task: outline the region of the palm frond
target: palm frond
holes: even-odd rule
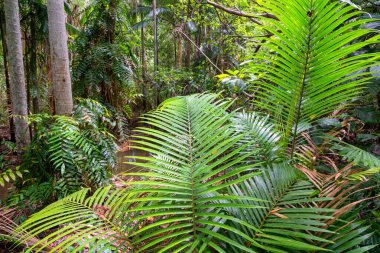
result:
[[[353,162],[358,165],[368,167],[366,168],[371,168],[380,167],[380,159],[371,153],[360,148],[345,142],[335,138],[331,140],[333,140],[333,144],[334,144],[332,148],[338,150],[339,154],[346,160],[349,162]]]
[[[317,242],[321,242],[329,244],[334,242],[312,234],[319,232],[329,233],[330,232],[325,228],[335,210],[331,208],[319,208],[314,204],[320,202],[327,200],[329,198],[318,198],[315,194],[315,187],[308,181],[303,179],[298,171],[290,165],[282,164],[278,164],[270,169],[264,170],[263,174],[249,179],[238,185],[231,186],[231,194],[238,195],[246,195],[252,198],[260,198],[266,202],[259,202],[247,200],[237,200],[236,203],[244,204],[257,205],[263,207],[259,209],[245,209],[227,208],[234,216],[252,225],[255,229],[249,230],[249,234],[258,244],[253,247],[265,249],[268,252],[296,252],[296,250],[313,251],[323,252],[326,249],[316,246]],[[247,243],[244,239],[237,236],[231,235],[235,240]],[[244,229],[237,224],[237,229]]]
[[[250,152],[253,150],[257,150],[257,153],[253,155],[252,159],[260,161],[264,160],[271,161],[274,159],[275,153],[278,148],[279,141],[281,137],[280,133],[276,131],[275,126],[270,120],[268,116],[262,116],[257,113],[253,112],[244,112],[240,113],[236,113],[232,118],[233,126],[237,135],[243,134],[244,136],[240,142],[239,140],[238,146],[244,145],[248,143],[253,143],[245,149],[242,153]]]
[[[252,169],[253,165],[247,165],[242,161],[251,154],[240,156],[240,151],[246,147],[233,148],[243,136],[235,135],[231,125],[231,115],[225,112],[230,103],[216,100],[216,95],[196,95],[192,96],[176,98],[166,102],[156,111],[148,114],[142,119],[152,127],[141,127],[136,130],[141,134],[134,143],[138,148],[152,153],[151,157],[134,157],[147,162],[130,162],[145,169],[141,172],[126,173],[126,176],[132,176],[140,180],[124,182],[126,189],[113,191],[109,188],[101,188],[91,197],[86,199],[87,190],[83,190],[53,204],[30,218],[22,227],[34,235],[58,227],[57,231],[45,237],[30,250],[39,249],[56,241],[60,238],[65,237],[64,241],[59,243],[52,252],[57,249],[64,250],[71,246],[78,252],[87,244],[98,246],[106,240],[113,242],[106,244],[121,250],[131,246],[141,252],[152,250],[156,252],[171,252],[190,251],[203,252],[207,249],[220,249],[219,243],[230,244],[247,252],[255,252],[246,245],[233,241],[219,231],[229,231],[254,242],[242,232],[225,223],[229,219],[239,222],[237,218],[223,214],[223,208],[227,206],[250,209],[256,206],[233,203],[231,200],[247,197],[225,194],[228,187],[251,177],[256,173],[244,173],[248,169]],[[98,215],[96,209],[98,205],[108,207],[110,211],[102,216]],[[243,227],[250,225],[241,221]],[[226,203],[216,203],[215,200],[220,200]],[[98,244],[96,237],[102,239]]]
[[[337,253],[344,252],[366,252],[370,249],[376,247],[376,244],[367,243],[363,247],[362,244],[366,241],[370,242],[372,234],[371,229],[360,221],[356,221],[355,213],[352,213],[352,209],[374,197],[364,198],[357,200],[351,200],[354,194],[373,187],[362,188],[363,182],[362,177],[358,176],[357,170],[352,169],[353,165],[350,164],[340,169],[336,168],[335,172],[331,174],[326,174],[320,173],[314,170],[310,170],[301,166],[297,166],[309,179],[315,186],[318,190],[318,197],[323,198],[327,197],[331,199],[317,203],[319,208],[333,208],[337,210],[332,215],[334,218],[328,221],[326,228],[335,233],[324,233],[318,232],[316,235],[334,242],[334,244],[329,244],[321,242],[318,243],[319,246]],[[365,175],[369,174],[367,170]]]
[[[236,144],[241,140],[242,135],[235,135],[231,126],[231,115],[225,112],[230,103],[216,100],[216,95],[209,94],[175,98],[165,102],[157,111],[144,116],[143,121],[155,128],[141,127],[135,130],[141,134],[134,143],[138,148],[151,153],[153,157],[137,157],[150,163],[130,163],[150,170],[148,172],[130,173],[126,175],[142,177],[148,179],[127,183],[138,187],[138,191],[150,193],[150,195],[135,199],[142,205],[136,210],[144,210],[147,214],[133,219],[142,220],[152,216],[155,220],[152,225],[145,227],[133,234],[137,238],[134,243],[142,243],[139,252],[144,252],[153,249],[157,252],[203,252],[208,249],[220,250],[219,243],[230,244],[247,252],[253,252],[249,247],[234,241],[223,235],[222,231],[229,231],[249,239],[243,232],[234,229],[224,222],[229,219],[239,220],[222,213],[223,207],[229,206],[253,208],[257,206],[234,203],[230,200],[244,197],[224,194],[229,186],[243,181],[253,174],[241,174],[254,166],[241,163],[251,154],[238,155],[249,143],[236,148]],[[215,200],[225,201],[222,203],[212,202]]]
[[[2,241],[7,240],[14,244],[14,248],[17,248],[18,244],[22,243],[22,246],[27,248],[39,242],[39,238],[35,236],[31,236],[28,232],[20,228],[18,224],[14,220],[15,215],[16,217],[16,212],[15,208],[9,207],[2,207],[0,210],[0,236],[2,237]],[[52,248],[47,245],[46,250],[42,250],[41,252],[47,252]],[[22,240],[23,237],[27,237],[27,240]]]
[[[35,236],[45,232],[50,231],[50,233],[40,240],[29,247],[27,252],[31,252],[49,249],[49,252],[63,252],[68,249],[76,249],[72,252],[82,252],[84,248],[91,244],[91,250],[96,250],[105,247],[112,250],[117,248],[126,249],[130,247],[128,236],[128,230],[132,230],[133,227],[126,228],[122,226],[124,215],[118,211],[128,209],[131,202],[132,195],[128,194],[125,189],[114,190],[109,187],[104,188],[99,188],[92,196],[88,196],[89,189],[84,189],[68,196],[50,205],[41,211],[31,216],[19,229],[19,234],[23,231],[28,231],[27,236],[20,234],[23,243]],[[59,228],[54,233],[51,229]]]
[[[298,130],[301,124],[313,122],[317,119],[332,112],[338,106],[351,100],[362,92],[363,86],[369,79],[367,69],[379,58],[379,54],[353,54],[362,47],[378,42],[379,36],[369,37],[375,30],[355,28],[368,21],[356,18],[363,14],[351,6],[344,5],[326,0],[291,0],[286,2],[279,0],[268,0],[263,2],[263,11],[273,14],[278,19],[265,19],[265,29],[274,36],[270,39],[269,43],[264,45],[271,52],[264,51],[254,57],[262,63],[254,61],[250,69],[254,75],[260,77],[256,82],[255,91],[259,99],[256,102],[256,106],[271,113],[283,135],[283,140],[286,148],[290,144],[291,156],[294,152]],[[366,36],[370,38],[361,42],[355,41]]]
[[[328,239],[334,241],[334,244],[327,245],[321,243],[320,247],[321,246],[334,253],[361,253],[368,252],[372,249],[377,247],[377,245],[373,244],[365,246],[360,246],[364,241],[371,238],[373,233],[370,231],[369,226],[367,226],[362,222],[352,222],[353,218],[352,217],[347,219],[352,221],[339,220],[329,227],[330,229],[336,233],[331,233]]]

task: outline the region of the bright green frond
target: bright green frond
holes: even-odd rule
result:
[[[84,189],[78,192],[72,194],[48,206],[41,211],[33,215],[19,228],[20,232],[25,231],[29,232],[30,237],[50,232],[46,236],[37,243],[30,246],[27,252],[41,251],[47,247],[51,248],[50,252],[64,252],[68,249],[72,252],[82,252],[84,247],[91,245],[91,249],[97,249],[106,246],[112,249],[123,247],[130,247],[128,236],[128,231],[133,230],[133,227],[126,228],[119,225],[124,219],[124,210],[129,208],[129,200],[134,197],[123,190],[111,190],[111,186],[104,188],[99,188],[92,196],[88,197],[89,189]],[[22,240],[26,241],[31,238],[24,236]]]
[[[342,220],[337,221],[334,225],[329,228],[336,233],[332,234],[329,234],[326,238],[335,242],[335,243],[329,245],[321,242],[319,245],[334,253],[341,253],[345,252],[350,253],[362,253],[367,252],[371,249],[377,247],[377,245],[373,245],[361,246],[361,244],[372,236],[371,229],[362,222],[349,222]]]
[[[368,167],[366,168],[371,168],[380,167],[380,159],[378,158],[374,155],[369,152],[362,149],[353,145],[346,143],[337,139],[333,139],[335,140],[333,147],[334,149],[338,150],[339,154],[345,159],[349,162],[353,162],[358,165]]]
[[[242,154],[256,150],[256,153],[252,155],[252,160],[256,161],[260,161],[265,160],[269,162],[273,160],[275,155],[275,151],[278,149],[279,141],[281,137],[280,133],[275,129],[275,125],[270,120],[268,116],[262,116],[256,113],[252,112],[244,112],[240,113],[236,113],[232,118],[233,126],[237,135],[243,134],[244,136],[241,141],[237,142],[239,147],[248,143],[253,143],[247,147],[243,150]]]
[[[144,223],[148,219],[154,220],[152,224],[144,227],[134,233],[135,243],[143,245],[138,252],[153,250],[157,252],[198,252],[212,248],[216,249],[220,242],[231,245],[247,252],[254,252],[248,247],[225,237],[221,231],[226,231],[250,239],[244,232],[237,230],[224,222],[234,217],[223,215],[222,210],[227,206],[252,209],[257,207],[236,203],[232,201],[243,196],[225,195],[229,186],[239,183],[254,175],[244,172],[254,167],[242,162],[255,151],[241,155],[241,151],[253,143],[249,142],[237,145],[242,140],[243,134],[236,134],[232,126],[231,119],[232,115],[225,112],[230,104],[223,101],[216,100],[216,95],[209,94],[175,98],[165,102],[158,110],[144,116],[144,122],[155,128],[141,127],[136,130],[142,134],[134,143],[138,148],[152,153],[152,157],[143,158],[149,163],[131,163],[149,169],[149,172],[131,173],[126,174],[141,177],[141,181],[126,183],[126,185],[133,185],[132,192],[149,192],[149,195],[143,195],[133,201],[141,203],[138,210],[142,210],[145,214],[134,218],[128,222],[139,221]]]
[[[314,196],[315,189],[309,181],[304,181],[298,171],[289,165],[282,164],[276,165],[271,169],[264,170],[262,175],[258,175],[239,184],[230,187],[231,194],[241,196],[248,196],[254,198],[259,198],[265,201],[243,200],[235,200],[234,203],[259,206],[263,208],[249,209],[226,208],[236,217],[252,225],[256,229],[244,228],[237,223],[233,223],[237,228],[248,233],[255,241],[254,248],[260,248],[264,249],[268,252],[295,252],[295,250],[312,251],[324,252],[323,248],[316,246],[319,241],[329,244],[333,242],[313,234],[317,232],[321,232],[330,233],[325,227],[335,209],[323,208],[319,208],[314,204],[324,200]],[[250,243],[244,238],[235,235],[231,235],[234,239],[243,243]]]
[[[378,42],[379,36],[370,37],[374,30],[357,28],[367,20],[357,19],[362,13],[351,6],[344,5],[326,0],[268,0],[263,2],[263,11],[273,14],[278,19],[265,19],[265,29],[273,35],[266,46],[269,52],[262,50],[261,54],[253,56],[262,63],[253,60],[250,68],[253,74],[260,77],[256,82],[255,89],[258,99],[255,105],[269,112],[275,119],[283,135],[285,146],[291,142],[291,154],[293,154],[297,135],[300,124],[313,122],[317,119],[332,112],[339,105],[350,101],[362,92],[363,86],[368,80],[366,76],[368,68],[380,57],[376,54],[366,54],[356,55],[357,51],[365,46]],[[363,37],[370,38],[362,42],[352,43]]]

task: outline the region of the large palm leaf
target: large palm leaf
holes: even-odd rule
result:
[[[70,246],[74,247],[73,252],[78,252],[86,245],[90,244],[92,249],[98,249],[104,245],[122,250],[132,247],[139,252],[194,252],[203,252],[212,248],[221,252],[221,244],[229,244],[247,252],[254,252],[250,248],[225,236],[221,231],[226,231],[241,236],[254,244],[254,240],[225,223],[229,219],[246,227],[251,225],[232,216],[226,215],[222,209],[226,206],[251,209],[258,206],[235,203],[231,200],[244,198],[259,201],[258,199],[228,194],[227,188],[254,175],[245,171],[254,167],[243,162],[250,154],[240,155],[240,151],[251,143],[235,148],[242,136],[236,135],[231,127],[230,115],[225,111],[230,104],[216,100],[216,95],[196,95],[188,97],[174,98],[163,104],[160,109],[145,116],[144,120],[151,127],[141,127],[136,130],[142,134],[134,142],[139,148],[152,153],[151,157],[135,157],[146,161],[146,163],[137,162],[131,163],[146,169],[139,172],[133,172],[125,174],[141,180],[125,182],[126,189],[113,191],[109,188],[99,189],[91,198],[86,198],[87,189],[55,203],[29,219],[22,228],[27,229],[32,236],[59,227],[57,231],[44,238],[34,247],[41,249],[63,237],[65,239],[54,250],[69,249]],[[99,215],[99,207],[110,210]]]
[[[349,162],[353,162],[356,164],[370,168],[380,167],[380,159],[374,155],[367,151],[338,139],[334,138],[330,138],[333,142],[334,146],[331,148],[334,148],[338,150],[340,155],[346,160]]]
[[[238,223],[231,225],[243,231],[255,240],[256,244],[251,247],[257,251],[259,247],[269,252],[321,252],[329,250],[335,253],[346,252],[364,252],[368,249],[375,247],[376,245],[360,247],[361,243],[372,236],[368,226],[364,226],[359,222],[354,222],[355,216],[342,217],[356,206],[367,200],[351,201],[350,197],[352,193],[360,189],[361,183],[353,183],[345,178],[336,183],[332,178],[339,178],[340,174],[332,175],[325,175],[305,169],[301,170],[308,176],[310,182],[292,166],[285,164],[277,164],[272,168],[264,170],[262,175],[255,176],[239,184],[230,187],[230,195],[248,196],[252,198],[259,198],[266,201],[257,202],[247,199],[234,200],[235,203],[256,205],[263,208],[249,209],[226,208],[226,210],[236,217],[252,225],[254,229],[241,227]],[[242,243],[251,244],[244,238],[231,234],[231,238]],[[350,167],[341,170],[340,173],[347,174]],[[231,251],[241,252],[237,249],[232,247]]]
[[[280,133],[276,130],[275,125],[270,120],[268,116],[263,116],[257,113],[253,112],[240,112],[242,113],[237,113],[232,117],[233,127],[237,135],[243,135],[244,137],[238,142],[238,146],[244,145],[248,143],[252,143],[242,151],[242,154],[256,150],[256,153],[252,155],[252,161],[261,161],[265,160],[269,163],[272,163],[275,157],[276,152],[278,149],[278,143],[281,137]]]
[[[350,164],[340,169],[336,167],[334,173],[328,174],[319,173],[318,171],[308,169],[299,165],[297,167],[305,174],[318,190],[318,194],[319,198],[328,197],[332,199],[317,203],[318,208],[335,208],[336,210],[332,215],[334,218],[328,221],[328,229],[334,232],[325,234],[318,232],[316,235],[335,242],[329,245],[322,242],[318,242],[319,246],[330,250],[335,253],[348,252],[352,253],[357,252],[366,252],[371,249],[377,247],[376,243],[368,245],[362,245],[367,239],[371,238],[373,232],[361,221],[355,221],[355,213],[351,211],[360,204],[369,200],[378,198],[378,196],[365,198],[352,198],[355,193],[373,188],[374,187],[362,187],[364,183],[363,179],[367,176],[372,174],[370,171],[358,172],[353,169],[353,165]]]
[[[315,197],[315,188],[311,183],[301,177],[300,173],[296,171],[293,167],[285,164],[279,164],[270,169],[264,171],[263,175],[253,177],[238,185],[231,186],[231,192],[235,195],[247,195],[253,198],[260,198],[267,201],[258,203],[250,200],[235,200],[235,203],[257,205],[264,207],[259,209],[237,209],[232,207],[228,209],[234,216],[247,222],[255,227],[255,230],[250,230],[248,234],[258,242],[260,246],[270,252],[296,252],[297,250],[308,251],[324,251],[324,249],[313,245],[319,242],[329,244],[333,242],[314,235],[315,232],[321,232],[330,233],[326,228],[328,220],[333,219],[332,214],[335,209],[325,208],[319,208],[314,204],[328,199]],[[235,240],[244,242],[244,238],[232,235]],[[244,229],[237,224],[234,224],[240,229]]]
[[[1,208],[0,209],[0,233],[1,241],[3,242],[7,242],[7,241],[11,242],[16,243],[21,240],[22,237],[27,238],[25,237],[29,238],[27,240],[23,240],[23,247],[28,247],[35,244],[39,241],[38,237],[31,236],[25,231],[19,228],[18,224],[14,221],[17,215],[17,211],[13,208],[3,207]],[[47,246],[45,250],[40,251],[43,252],[48,252],[48,250],[51,250],[51,247]],[[15,232],[18,230],[18,233]]]
[[[145,215],[132,219],[141,221],[149,217],[155,220],[152,224],[134,233],[134,242],[143,245],[138,250],[143,252],[154,249],[155,252],[204,252],[210,249],[221,251],[219,243],[230,244],[244,251],[253,252],[250,248],[223,235],[222,231],[228,231],[253,241],[243,231],[239,231],[226,224],[226,220],[233,219],[244,227],[250,225],[222,212],[224,206],[234,206],[238,208],[256,208],[255,205],[236,204],[230,200],[246,197],[227,194],[227,188],[231,185],[241,182],[253,175],[244,172],[254,166],[242,163],[252,152],[240,156],[240,152],[251,143],[235,147],[243,135],[235,135],[231,123],[231,114],[226,113],[229,104],[215,100],[215,95],[194,95],[194,96],[175,98],[166,102],[156,111],[145,116],[144,121],[156,128],[141,127],[136,130],[140,133],[139,140],[133,142],[140,148],[151,153],[153,157],[138,157],[150,163],[132,163],[139,166],[147,168],[150,172],[130,173],[126,175],[146,178],[146,180],[129,183],[150,195],[135,199],[139,202],[146,202],[137,209],[144,211]]]
[[[289,165],[277,165],[272,169],[263,170],[258,166],[249,165],[245,159],[253,155],[248,152],[241,152],[253,144],[249,142],[237,146],[245,135],[236,135],[236,128],[232,127],[231,117],[235,114],[226,113],[229,103],[216,100],[216,95],[195,95],[187,97],[174,98],[166,102],[157,110],[145,116],[144,120],[149,126],[138,128],[139,138],[133,143],[141,149],[150,152],[153,156],[145,157],[133,157],[147,161],[130,163],[139,167],[135,171],[124,175],[135,178],[124,183],[123,189],[101,188],[88,198],[88,189],[80,191],[49,206],[26,221],[20,229],[28,232],[23,241],[39,234],[49,232],[46,236],[28,250],[42,250],[49,246],[53,248],[50,252],[79,252],[89,246],[91,252],[110,250],[124,252],[220,252],[255,252],[262,250],[273,252],[322,251],[326,247],[330,247],[333,240],[326,239],[318,235],[329,236],[330,232],[325,227],[334,219],[331,207],[316,204],[330,200],[329,196],[317,197],[313,186],[310,182],[303,180],[300,173]],[[365,230],[355,231],[350,236],[358,237]],[[346,236],[335,239],[347,240]]]
[[[260,78],[256,81],[255,90],[258,99],[255,103],[257,107],[268,111],[272,114],[283,134],[283,142],[285,147],[290,147],[293,155],[296,142],[296,136],[301,125],[305,123],[310,123],[322,116],[331,113],[338,105],[348,102],[361,93],[363,85],[368,81],[366,69],[380,56],[373,54],[364,54],[358,55],[354,53],[365,46],[378,42],[378,35],[358,43],[359,38],[367,37],[375,31],[368,29],[355,29],[367,21],[362,19],[354,19],[364,14],[348,5],[342,5],[336,1],[322,0],[264,0],[262,10],[274,14],[277,19],[265,19],[265,29],[274,35],[265,46],[269,49],[255,56],[256,61],[252,61],[251,72]]]
[[[84,189],[68,196],[50,205],[41,211],[31,216],[19,229],[22,244],[37,235],[44,234],[44,238],[27,248],[27,252],[39,252],[43,251],[54,252],[83,252],[84,249],[90,247],[91,252],[98,250],[113,250],[118,249],[128,251],[133,245],[129,242],[128,235],[131,231],[135,230],[135,226],[123,227],[125,213],[122,211],[129,209],[131,204],[135,196],[124,189],[111,189],[111,187],[100,188],[92,195],[88,197],[89,189]],[[26,230],[29,234],[21,234]]]

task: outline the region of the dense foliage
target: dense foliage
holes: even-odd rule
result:
[[[194,96],[177,98],[167,101],[156,111],[146,115],[144,121],[155,128],[143,127],[138,128],[139,138],[133,142],[138,148],[151,152],[152,157],[138,157],[146,162],[133,162],[136,166],[147,169],[140,172],[130,172],[125,175],[139,180],[122,182],[123,187],[118,189],[110,187],[101,188],[88,197],[88,188],[80,191],[49,206],[39,213],[34,215],[22,226],[34,235],[58,226],[59,230],[32,247],[44,248],[46,243],[58,240],[64,234],[69,235],[53,249],[74,247],[78,252],[90,243],[92,248],[100,250],[143,251],[153,249],[162,252],[184,250],[201,252],[205,250],[236,252],[253,252],[258,249],[264,249],[269,252],[293,252],[297,250],[312,252],[330,248],[337,252],[343,252],[352,247],[350,239],[353,235],[359,244],[365,241],[371,234],[367,227],[359,229],[360,223],[353,223],[354,215],[341,216],[363,201],[354,202],[344,191],[360,189],[362,179],[372,174],[372,171],[351,171],[351,164],[333,174],[318,174],[314,171],[297,166],[305,175],[287,163],[277,163],[265,166],[261,163],[250,162],[250,158],[264,152],[259,148],[251,148],[249,152],[241,153],[261,138],[248,134],[252,140],[236,147],[248,136],[235,131],[232,118],[236,115],[225,111],[232,103],[216,100],[214,95]],[[256,124],[253,133],[267,130],[267,126]],[[375,244],[356,248],[352,252],[375,248]],[[272,140],[266,139],[266,145],[273,145]],[[340,232],[346,223],[351,225]],[[339,231],[339,235],[335,238],[334,231]],[[74,230],[69,224],[75,224]]]
[[[115,124],[111,119],[111,116],[106,108],[97,102],[86,99],[80,100],[74,111],[72,117],[64,116],[52,116],[44,114],[35,114],[30,119],[30,124],[34,125],[35,135],[32,143],[24,155],[24,161],[21,165],[22,170],[27,171],[24,175],[24,181],[18,185],[19,193],[12,195],[10,199],[10,204],[34,209],[39,208],[57,198],[61,198],[84,187],[93,187],[102,186],[110,182],[111,174],[116,168],[116,158],[115,154],[117,147],[114,138],[107,128]],[[27,207],[25,207],[24,200],[28,200]]]
[[[48,60],[55,57],[47,32],[51,25],[51,0],[23,0],[19,2],[21,30],[26,78],[28,116],[13,115],[8,121],[8,111],[14,103],[7,92],[14,83],[7,73],[13,58],[4,38],[10,34],[1,23],[4,75],[0,74],[1,96],[9,100],[1,105],[1,123],[8,124],[10,136],[0,144],[0,186],[13,186],[0,211],[0,241],[13,244],[16,251],[31,252],[184,252],[332,252],[337,253],[380,252],[380,162],[379,127],[380,120],[379,49],[379,4],[373,1],[303,0],[214,1],[208,0],[128,0],[62,1],[67,18],[68,48],[72,83],[72,95],[76,98],[72,113],[57,115],[57,99],[63,92],[56,88],[52,75],[60,71]],[[14,142],[15,118],[28,121],[31,140],[22,150]]]

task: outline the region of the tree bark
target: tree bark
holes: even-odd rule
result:
[[[28,35],[28,31],[24,29],[24,33],[22,37],[21,38],[23,43],[24,55],[23,54],[25,76],[26,84],[27,104],[27,108],[30,109],[31,107],[31,84],[30,63],[29,59],[30,57],[30,50],[31,48],[27,45],[30,45],[30,41]]]
[[[142,83],[141,88],[142,86],[143,102],[143,109],[146,110],[147,106],[148,94],[149,86],[148,88],[148,83],[146,82],[147,78],[146,79],[147,67],[146,59],[145,40],[145,36],[144,25],[142,25],[140,30],[141,36],[141,71]],[[144,19],[144,15],[142,12],[140,15],[141,23]],[[142,8],[143,4],[143,0],[140,0],[140,5]]]
[[[154,40],[154,76],[156,76],[158,71],[158,46],[157,27],[157,17],[156,8],[157,10],[156,0],[153,0],[152,4],[153,16],[153,20]],[[158,106],[159,102],[160,87],[158,83],[154,81],[155,91],[156,92],[155,97],[155,106]]]
[[[106,103],[113,105],[116,109],[119,105],[119,97],[118,86],[113,77],[114,75],[111,64],[107,64],[105,71],[110,80],[110,84],[108,86],[104,81],[102,86],[103,92],[104,95],[105,93],[105,99]],[[114,44],[115,40],[116,25],[117,7],[117,0],[110,0],[109,3],[108,13],[109,17],[109,21],[107,35],[110,44]],[[111,58],[109,62],[112,62]]]
[[[37,48],[36,27],[36,17],[37,13],[35,13],[35,11],[34,4],[31,5],[32,12],[31,21],[30,19],[31,24],[30,29],[30,42],[31,40],[30,49],[30,70],[32,90],[32,95],[33,113],[39,113],[40,109],[39,94],[39,88],[37,80]]]
[[[1,19],[0,29],[2,42],[3,57],[3,61],[5,77],[6,88],[7,106],[7,110],[9,117],[9,121],[10,139],[12,142],[16,142],[14,124],[14,120],[12,116],[12,105],[11,98],[10,85],[8,67],[8,56],[6,39],[5,30],[5,19],[3,14],[2,12]]]
[[[110,19],[108,35],[110,44],[113,44],[115,39],[116,22],[117,10],[117,0],[110,0],[109,5],[109,9]]]
[[[196,42],[196,48],[201,48],[202,41],[202,37],[204,28],[203,24],[200,24],[197,32],[196,33],[195,44]],[[194,57],[195,61],[198,61],[200,54],[199,50],[194,50]],[[198,10],[198,12],[201,17],[203,16],[203,12],[201,7],[199,7]]]
[[[15,143],[16,142],[14,125],[14,121],[12,115],[12,106],[11,97],[10,86],[8,62],[8,56],[6,39],[5,26],[5,21],[4,12],[2,12],[1,15],[0,29],[2,42],[3,58],[4,71],[5,77],[6,89],[7,109],[9,120],[10,140]]]
[[[191,43],[189,40],[186,40],[185,43],[185,67],[188,68],[190,67],[191,63]],[[187,13],[188,11],[187,16],[188,20],[191,20],[192,18],[192,11],[191,4],[190,0],[189,0],[187,8],[188,8]],[[191,39],[191,31],[187,26],[187,29],[186,29],[188,32],[187,36]]]
[[[184,26],[183,22],[179,27],[177,27],[175,31],[176,51],[176,57],[175,64],[177,69],[180,69],[182,66],[183,57],[182,40],[182,35],[180,31]]]
[[[30,144],[30,133],[26,118],[28,114],[27,97],[25,83],[25,77],[23,59],[19,11],[18,1],[12,0],[4,0],[4,7],[7,38],[7,45],[9,56],[10,90],[11,90],[12,108],[15,126],[15,130],[16,144],[19,155],[22,153],[24,148]]]
[[[152,5],[153,13],[153,20],[154,38],[154,73],[156,74],[158,70],[158,46],[157,29],[157,24],[156,5],[156,0],[153,0],[153,7]]]
[[[146,79],[146,72],[147,68],[146,61],[145,44],[145,36],[144,27],[142,24],[141,29],[141,55],[142,73],[142,77],[143,83]],[[142,12],[140,15],[141,21],[145,20],[144,19],[144,16]],[[143,6],[143,0],[140,0],[140,5]]]
[[[67,35],[63,0],[48,0],[47,3],[50,47],[51,55],[52,75],[53,85],[54,107],[55,113],[59,115],[68,115],[72,112],[73,104],[71,82],[67,41]]]

